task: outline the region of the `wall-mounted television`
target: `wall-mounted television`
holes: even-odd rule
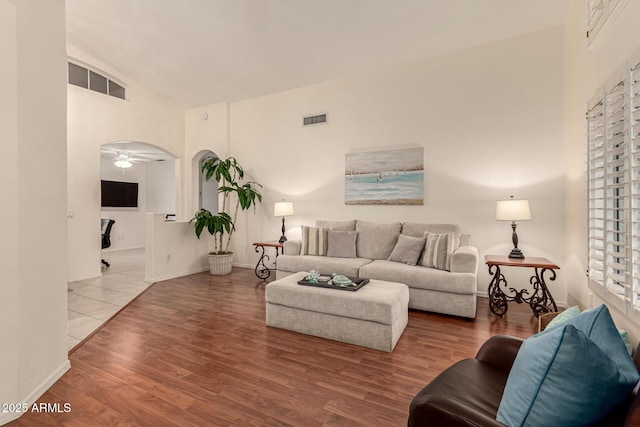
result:
[[[102,180],[101,181],[101,207],[138,207],[138,183]]]

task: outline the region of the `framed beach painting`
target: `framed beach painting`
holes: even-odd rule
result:
[[[405,148],[387,148],[358,152],[350,152],[345,155],[345,204],[350,205],[423,205],[424,161],[424,148],[420,146]]]

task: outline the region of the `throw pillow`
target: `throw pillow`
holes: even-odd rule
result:
[[[538,426],[546,420],[553,420],[553,425],[564,426],[582,426],[595,425],[609,413],[629,395],[638,381],[638,373],[635,369],[635,376],[628,372],[613,359],[595,342],[574,326],[563,324],[535,335],[524,342],[519,351],[509,374],[497,416],[498,421],[511,427]],[[619,340],[619,336],[614,332],[613,336]]]
[[[301,242],[301,255],[307,255],[326,256],[327,252],[328,236],[328,230],[325,228],[317,227],[301,226],[302,239]]]
[[[593,334],[598,334],[608,338],[615,329],[621,340],[613,338],[604,342],[604,346],[608,348],[612,346],[617,355],[620,351],[620,341],[624,346],[624,348],[628,355],[631,355],[633,350],[627,332],[616,328],[607,306],[604,304],[594,309],[580,314],[578,307],[572,307],[564,311],[551,321],[547,327],[548,329],[563,323],[572,324],[584,332],[593,339]],[[629,366],[629,358],[621,356],[623,363]],[[559,321],[554,323],[555,320],[562,316],[564,317]]]
[[[636,378],[638,375],[637,369],[632,359],[630,358],[625,345],[606,305],[603,304],[598,307],[589,311],[586,311],[575,317],[569,319],[558,326],[568,324],[573,325],[584,333],[598,345],[609,357],[617,362],[625,371],[630,371]]]
[[[396,244],[402,228],[402,224],[400,222],[383,224],[357,220],[356,225],[356,231],[358,232],[357,247],[357,257],[375,260],[386,260],[388,259]]]
[[[425,245],[426,237],[418,238],[420,237],[413,237],[405,235],[400,235],[395,247],[389,257],[388,260],[415,266]]]
[[[454,252],[461,244],[461,230],[459,225],[453,224],[430,224],[405,222],[402,228],[402,234],[406,234],[415,237],[422,237],[426,231],[436,234],[442,234],[453,233],[453,240],[454,238],[453,248]]]
[[[632,356],[633,354],[633,348],[631,343],[629,334],[627,331],[623,330],[619,330],[620,337],[621,337],[625,345],[625,347],[629,355]]]
[[[321,220],[316,220],[316,227],[319,227],[331,229],[339,231],[352,231],[356,230],[356,220],[335,221]]]
[[[327,256],[331,257],[346,258],[356,258],[356,249],[357,231],[338,231],[329,229],[328,232],[328,245]]]
[[[582,313],[577,306],[573,306],[560,313],[555,317],[548,323],[547,328],[550,328],[563,322],[569,319],[577,316]]]
[[[450,270],[450,258],[453,251],[454,238],[452,233],[440,234],[425,232],[426,241],[422,257],[420,260],[420,265],[427,267],[443,270]]]

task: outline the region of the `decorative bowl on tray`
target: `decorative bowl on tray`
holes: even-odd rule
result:
[[[298,281],[299,285],[318,287],[340,290],[352,291],[356,291],[369,283],[369,279],[358,278],[354,278],[334,273],[331,275],[322,275],[313,269],[303,280]]]

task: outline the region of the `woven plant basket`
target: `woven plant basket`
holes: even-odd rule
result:
[[[232,270],[233,252],[225,254],[217,254],[209,253],[208,256],[210,271],[210,275],[225,275],[231,273]]]
[[[549,313],[541,314],[538,319],[538,332],[540,332],[544,330],[547,326],[559,313],[560,312],[551,312]]]

